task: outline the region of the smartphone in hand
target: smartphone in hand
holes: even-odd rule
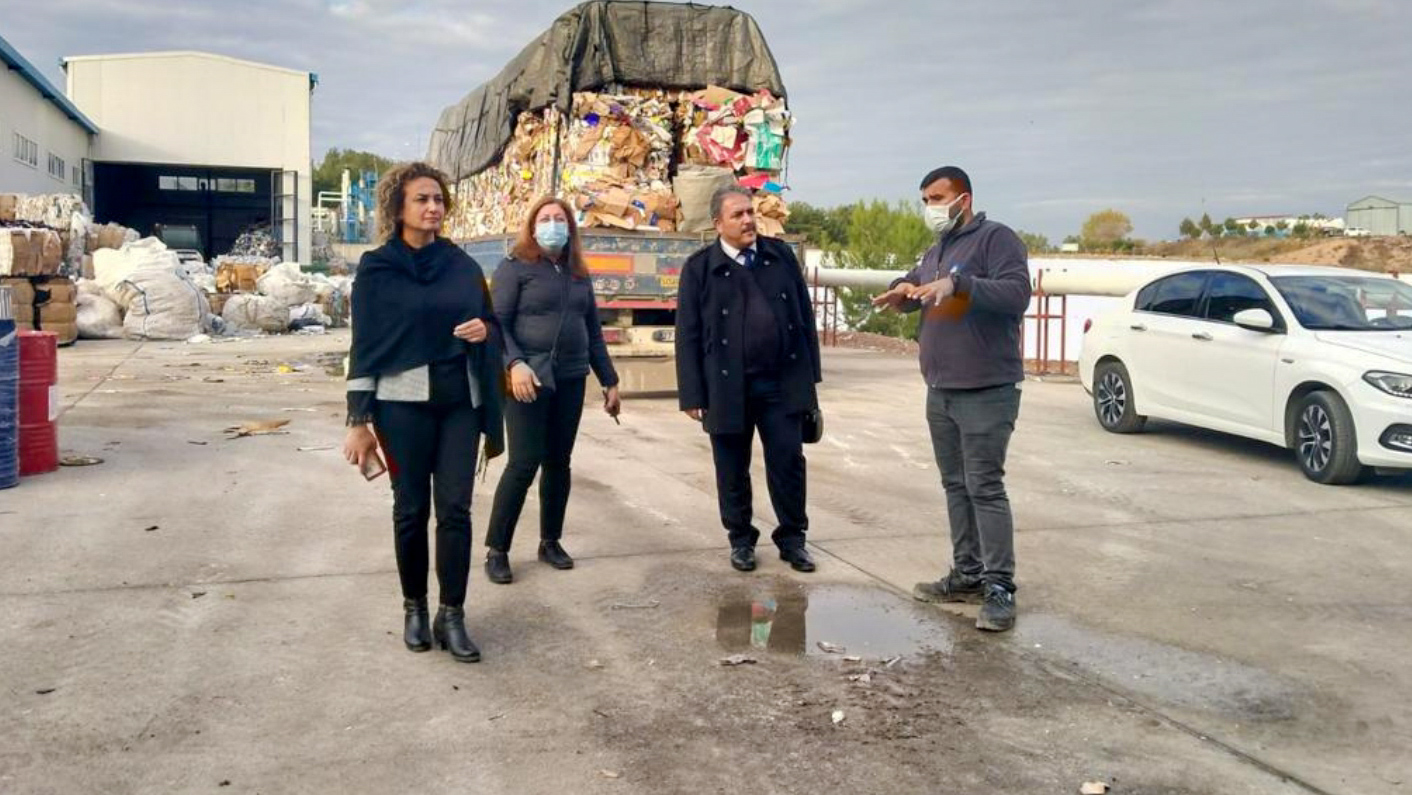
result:
[[[360,471],[367,481],[371,481],[383,475],[387,470],[386,466],[376,450],[372,450],[365,458],[360,467]]]

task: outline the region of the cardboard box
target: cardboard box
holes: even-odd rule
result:
[[[216,288],[218,293],[252,293],[257,292],[257,280],[268,270],[269,266],[239,263],[222,263],[217,267],[216,278]]]
[[[0,221],[12,221],[16,220],[16,213],[18,205],[19,197],[13,194],[0,194]]]

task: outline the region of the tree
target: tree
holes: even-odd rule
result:
[[[1084,246],[1091,249],[1102,250],[1112,249],[1118,242],[1126,239],[1132,230],[1132,224],[1128,216],[1114,209],[1106,209],[1090,216],[1084,223],[1080,233]]]
[[[1213,224],[1208,231],[1208,235],[1213,239],[1221,238],[1224,234],[1224,226],[1219,224]]]
[[[1279,230],[1274,226],[1265,226],[1264,229],[1264,235],[1268,237],[1273,237],[1277,235]]]
[[[848,241],[847,234],[851,207],[847,205],[831,208],[821,208],[802,202],[796,202],[790,205],[790,214],[786,226],[788,233],[803,235],[809,243],[822,248],[847,245]]]
[[[1192,240],[1200,239],[1203,230],[1191,218],[1184,218],[1179,227],[1179,231],[1182,236]]]
[[[1238,236],[1243,234],[1244,228],[1234,218],[1228,217],[1223,223],[1225,233],[1229,236]]]
[[[1254,220],[1250,220],[1247,225],[1249,230],[1253,232],[1258,231],[1261,226],[1261,222]]]
[[[846,244],[835,244],[825,249],[838,267],[882,270],[910,270],[936,239],[936,235],[928,229],[915,202],[901,202],[891,206],[878,199],[868,203],[860,202],[840,209],[846,212],[847,224],[843,234]],[[915,337],[919,313],[903,314],[875,309],[870,302],[875,291],[842,287],[838,291],[844,322],[855,330],[897,337]]]
[[[1054,250],[1045,236],[1038,234],[1017,230],[1017,234],[1021,239],[1030,254],[1047,253]]]
[[[1307,223],[1300,221],[1293,226],[1291,232],[1294,237],[1302,239],[1309,237],[1311,233],[1311,229]]]
[[[355,177],[362,171],[373,171],[380,175],[396,163],[392,160],[369,152],[332,148],[326,152],[322,162],[313,170],[313,189],[315,198],[320,191],[337,192],[341,190],[342,171],[349,169]]]

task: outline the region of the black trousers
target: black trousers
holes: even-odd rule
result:
[[[465,602],[471,555],[471,529],[470,512],[479,441],[483,428],[482,412],[467,402],[440,405],[429,403],[378,401],[374,425],[388,454],[394,501],[393,515],[396,556],[404,599],[419,599],[427,596],[428,556],[428,525],[433,505],[436,513],[436,567],[440,588],[440,604],[461,607]]]
[[[716,473],[720,514],[732,547],[754,547],[760,534],[753,524],[753,496],[750,468],[754,435],[757,429],[763,446],[768,489],[778,525],[771,538],[782,551],[804,546],[808,523],[806,508],[806,463],[802,448],[802,415],[785,410],[778,381],[753,376],[747,381],[746,431],[734,434],[711,434],[711,441]]]
[[[557,380],[556,390],[539,393],[534,402],[526,404],[513,399],[508,401],[505,410],[508,438],[508,465],[496,489],[486,542],[486,547],[503,552],[509,551],[530,485],[539,473],[540,521],[541,540],[558,540],[562,537],[564,520],[571,487],[571,458],[584,406],[586,377]]]

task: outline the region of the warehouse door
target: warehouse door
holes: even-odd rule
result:
[[[134,229],[144,236],[152,235],[158,225],[193,230],[196,242],[193,246],[208,260],[229,252],[239,234],[253,228],[270,228],[272,219],[272,178],[269,170],[190,166],[114,163],[98,162],[92,165],[93,212],[98,223],[114,222]]]

